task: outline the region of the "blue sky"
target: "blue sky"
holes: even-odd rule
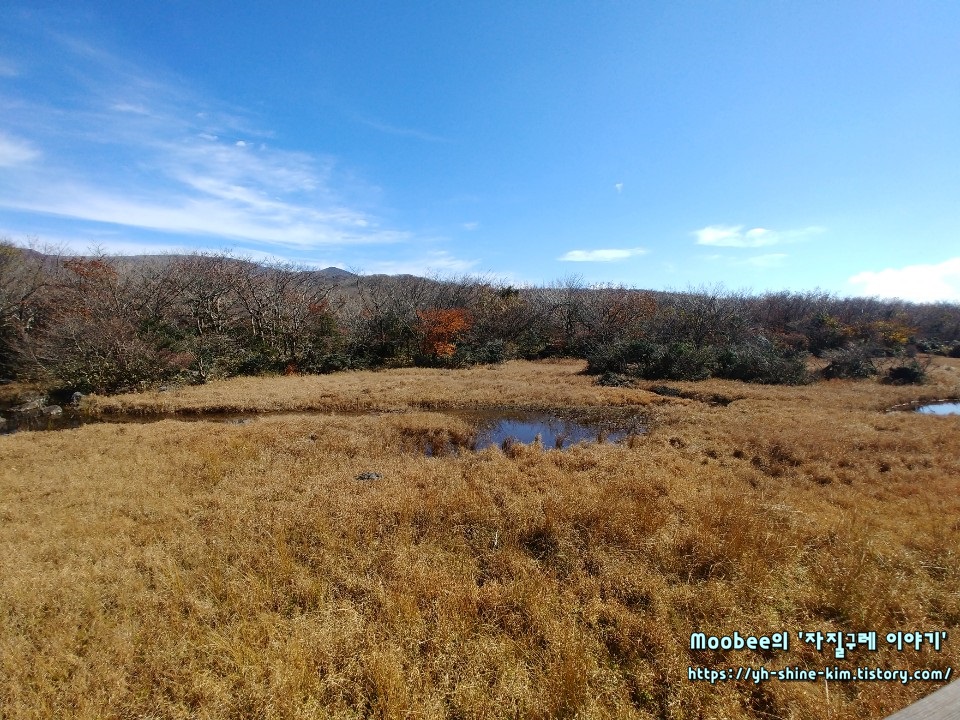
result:
[[[89,2],[16,4],[0,6],[0,236],[125,253],[230,249],[236,254],[363,271],[490,275],[514,283],[546,283],[567,278],[659,289],[722,285],[731,290],[808,290],[960,302],[960,3],[948,2],[437,2]]]

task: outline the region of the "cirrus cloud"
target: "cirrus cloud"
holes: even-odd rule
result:
[[[57,49],[44,55],[55,69],[69,62],[72,72],[60,74],[67,91],[34,98],[15,88],[0,88],[0,100],[5,102],[4,130],[0,132],[0,210],[13,211],[20,219],[19,234],[31,234],[37,226],[72,223],[76,233],[108,227],[173,244],[205,245],[213,241],[239,243],[251,251],[305,254],[312,249],[337,247],[344,251],[359,246],[403,243],[414,238],[408,231],[381,226],[379,218],[370,211],[369,193],[350,172],[340,172],[335,158],[267,145],[272,132],[259,128],[248,112],[213,99],[201,98],[185,84],[161,77],[85,42],[57,36],[43,39]]]
[[[38,150],[29,142],[0,132],[0,167],[10,167],[25,164],[37,158],[40,154]]]
[[[797,241],[824,232],[824,228],[817,226],[812,226],[800,229],[780,231],[759,227],[744,230],[745,226],[741,225],[732,226],[714,225],[703,228],[692,233],[697,239],[696,244],[719,247],[756,248]]]
[[[558,258],[559,261],[582,262],[609,262],[621,260],[646,254],[649,251],[643,248],[638,248],[608,249],[580,250],[571,250]]]

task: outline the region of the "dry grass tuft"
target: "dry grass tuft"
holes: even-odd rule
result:
[[[822,683],[692,683],[687,666],[849,667],[940,668],[959,665],[960,645],[949,639],[942,651],[855,653],[843,661],[793,642],[789,653],[690,651],[690,632],[758,634],[804,630],[957,630],[960,623],[960,422],[881,409],[920,397],[957,395],[957,361],[938,359],[930,386],[907,388],[841,381],[798,387],[767,387],[720,381],[676,384],[685,392],[741,398],[725,407],[631,389],[597,388],[571,363],[523,364],[458,371],[406,371],[232,381],[167,393],[92,399],[101,412],[374,408],[407,412],[360,415],[313,414],[265,416],[245,425],[167,420],[150,424],[91,424],[75,430],[0,436],[0,703],[4,717],[267,717],[381,717],[879,718],[936,689],[937,683],[832,683],[828,704]],[[651,432],[619,445],[581,445],[562,452],[536,445],[427,456],[423,444],[462,444],[471,432],[462,420],[425,409],[506,404],[528,407],[645,404],[657,417]]]

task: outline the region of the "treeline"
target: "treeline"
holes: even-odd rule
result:
[[[341,370],[418,365],[453,367],[555,356],[584,357],[591,372],[647,378],[695,379],[716,376],[771,383],[805,382],[807,354],[831,357],[835,376],[867,374],[876,356],[910,356],[915,350],[960,355],[960,306],[838,297],[822,292],[784,292],[756,296],[713,290],[666,293],[615,287],[588,287],[574,278],[548,286],[520,289],[487,279],[468,277],[444,280],[406,276],[359,276],[336,270],[317,271],[286,264],[259,264],[226,255],[135,257],[71,257],[19,247],[0,240],[0,378],[34,379],[68,390],[108,392],[170,382],[197,382],[237,375],[267,373],[323,373]]]

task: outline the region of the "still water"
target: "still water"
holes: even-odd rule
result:
[[[932,403],[918,407],[916,411],[923,414],[944,415],[960,415],[960,402],[951,401],[946,402]]]

